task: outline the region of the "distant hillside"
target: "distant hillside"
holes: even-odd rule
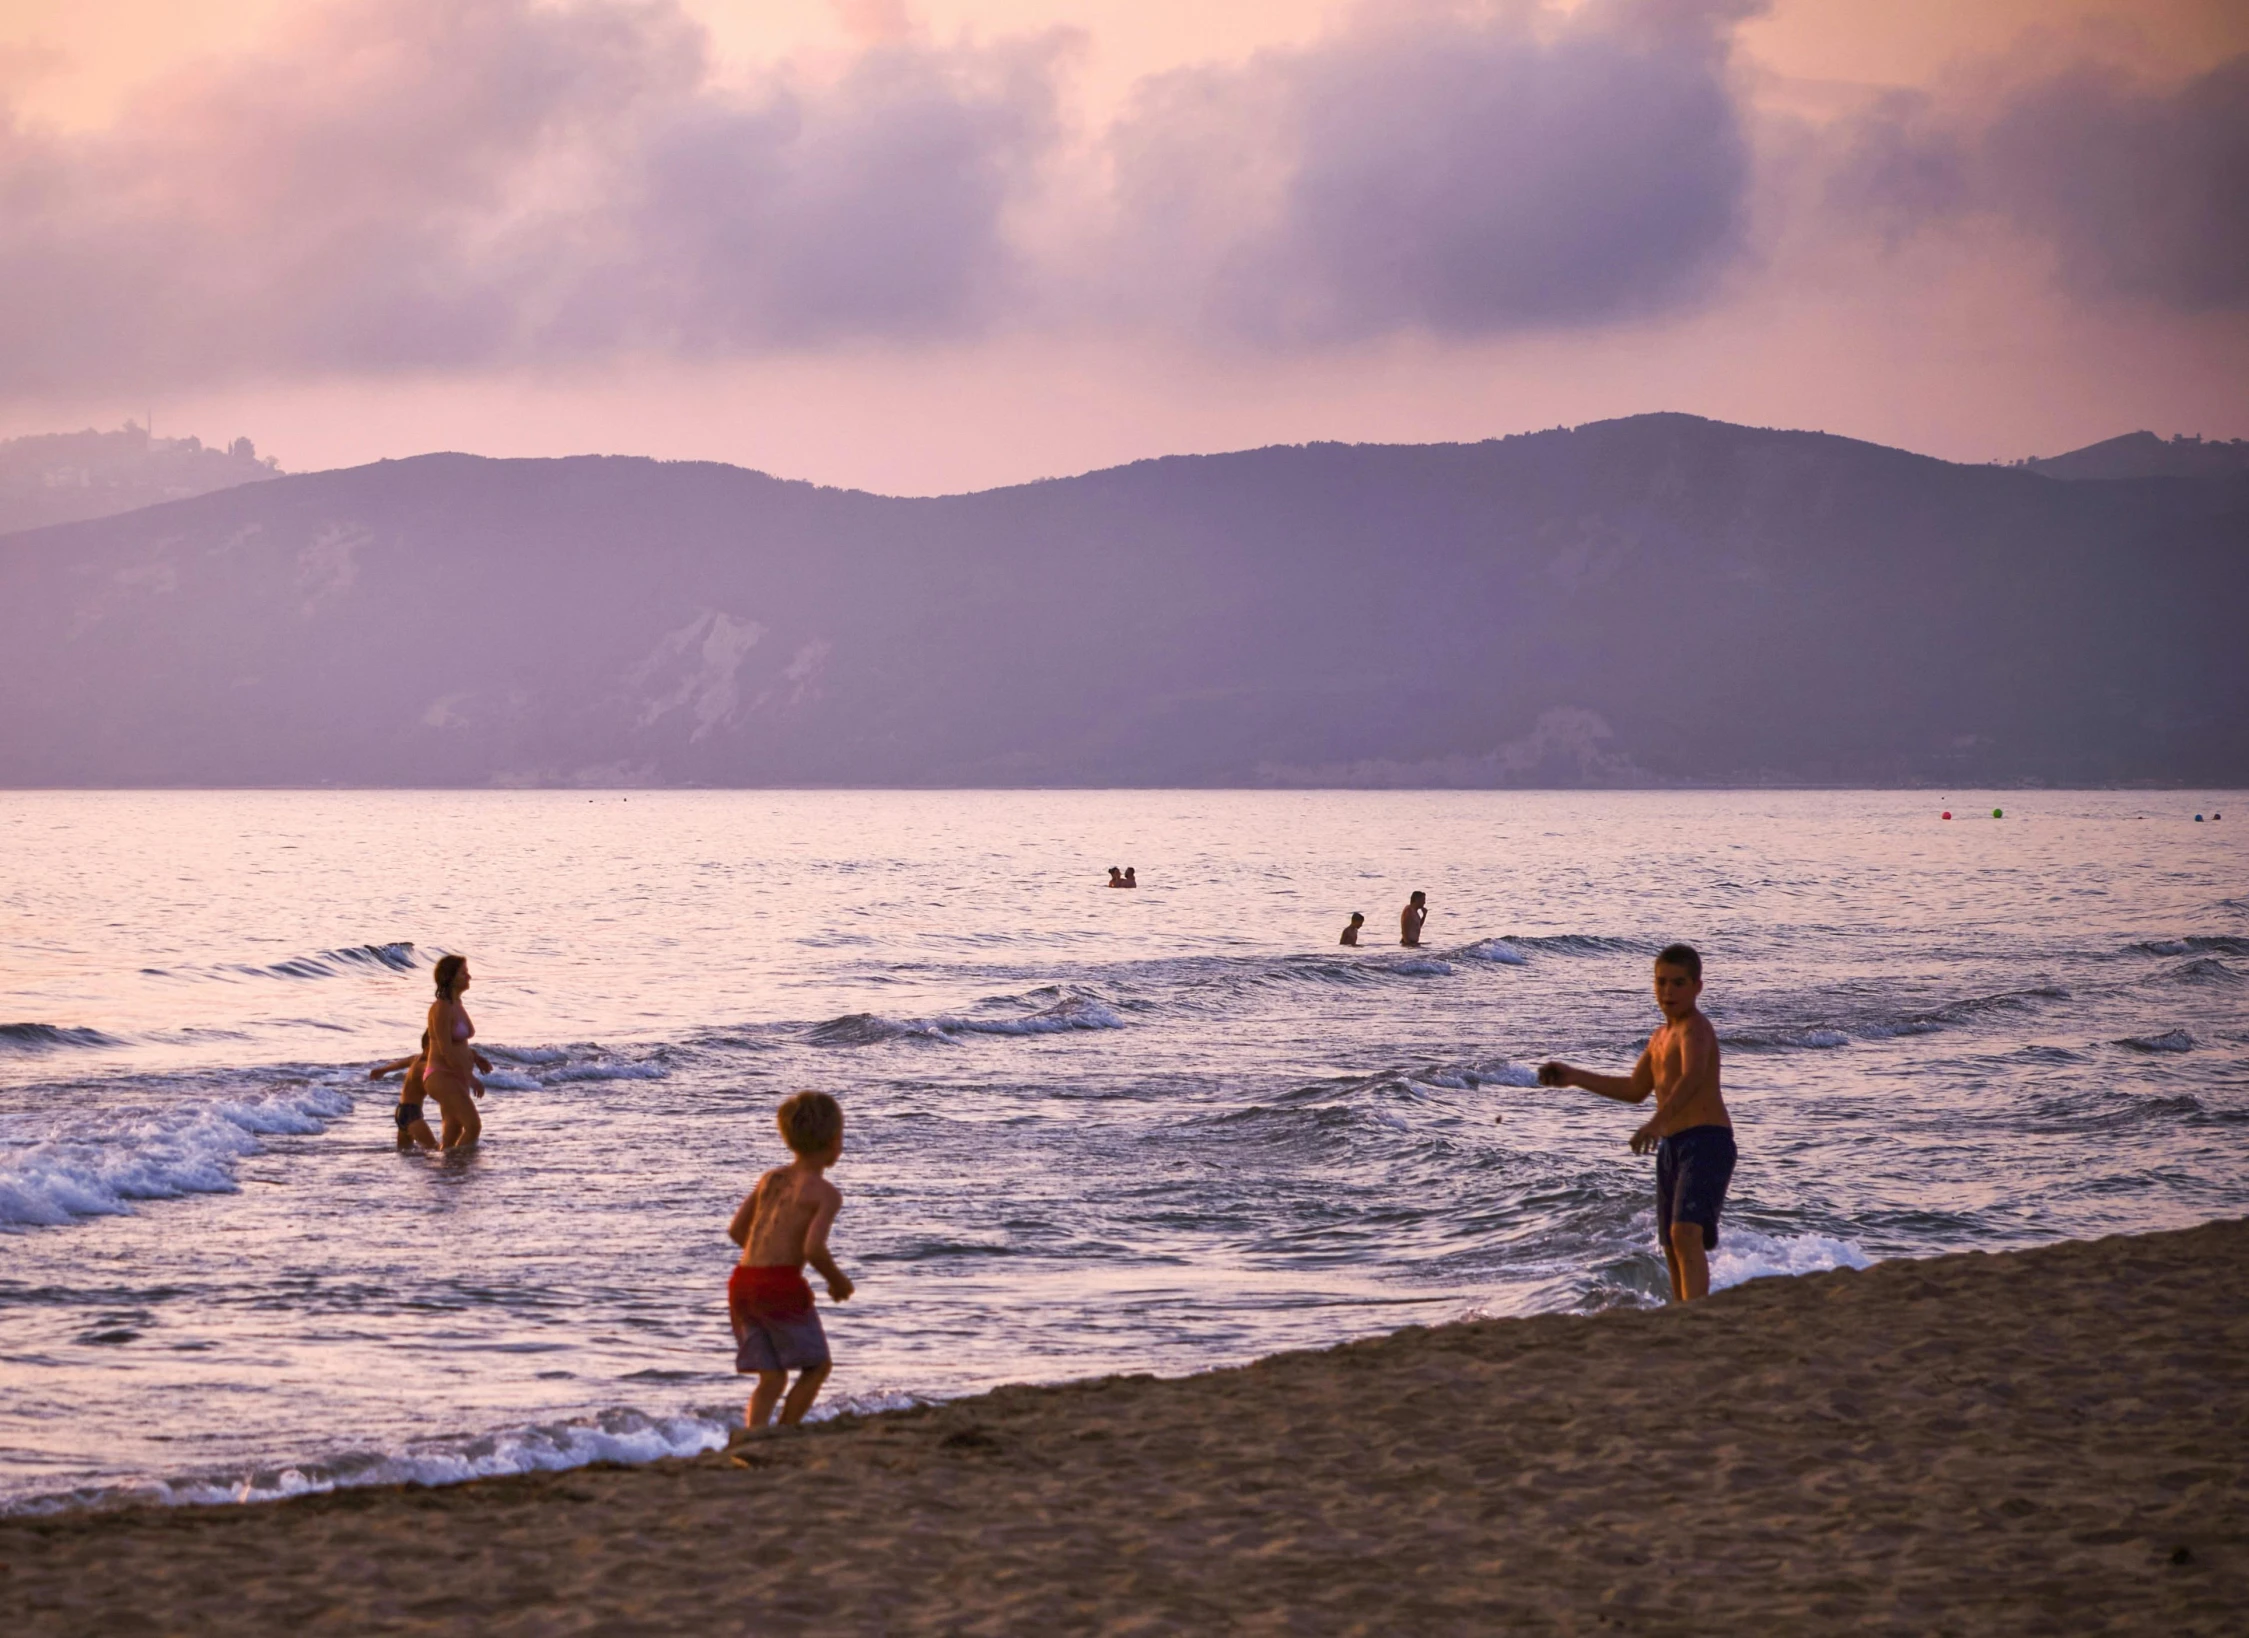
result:
[[[2058,483],[2022,469],[1958,466],[1857,442],[1661,415],[1463,446],[1308,446],[1159,461],[970,496],[909,500],[818,488],[724,466],[613,458],[502,462],[446,454],[261,483],[116,518],[0,538],[0,782],[12,784],[498,784],[1643,785],[1741,783],[2249,782],[2249,480]]]
[[[65,522],[110,516],[144,506],[276,477],[279,469],[271,459],[260,459],[248,438],[239,438],[225,450],[204,447],[198,438],[154,439],[144,427],[128,423],[121,431],[37,435],[0,441],[0,533]]]
[[[2167,441],[2150,432],[2140,431],[2109,439],[2059,456],[2025,461],[2024,466],[2047,477],[2076,480],[2163,477],[2217,477],[2249,474],[2249,440],[2207,441],[2197,437],[2176,436]]]

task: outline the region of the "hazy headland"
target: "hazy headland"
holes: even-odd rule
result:
[[[977,494],[910,500],[812,486],[721,465],[614,457],[501,461],[443,454],[263,482],[113,517],[0,538],[0,782],[9,785],[808,785],[1469,786],[2233,784],[2249,781],[2249,681],[2238,661],[2249,596],[2249,473],[2063,481],[2029,468],[1963,466],[1836,437],[1653,415],[1460,446],[1297,446],[1168,459]]]

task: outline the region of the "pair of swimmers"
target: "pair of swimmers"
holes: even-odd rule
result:
[[[833,1360],[803,1270],[807,1262],[822,1274],[833,1302],[848,1300],[855,1288],[830,1251],[828,1235],[842,1205],[841,1193],[825,1175],[843,1153],[844,1117],[838,1101],[822,1091],[790,1095],[777,1110],[777,1125],[793,1159],[763,1174],[732,1216],[726,1233],[742,1251],[727,1286],[738,1373],[757,1377],[740,1437],[763,1431],[778,1412],[781,1425],[800,1423],[830,1373]],[[1656,1229],[1674,1303],[1700,1299],[1709,1293],[1709,1252],[1718,1248],[1720,1217],[1738,1158],[1722,1088],[1716,1031],[1697,1005],[1703,986],[1701,957],[1690,945],[1675,942],[1655,956],[1653,993],[1663,1020],[1628,1075],[1605,1075],[1553,1060],[1540,1065],[1537,1079],[1543,1087],[1575,1087],[1633,1106],[1654,1098],[1656,1112],[1633,1132],[1628,1145],[1634,1155],[1656,1154]]]
[[[1105,885],[1111,888],[1136,888],[1138,884],[1134,867],[1126,866],[1121,870],[1113,865],[1109,870],[1109,880]]]
[[[481,1119],[473,1101],[485,1095],[480,1073],[490,1073],[491,1063],[468,1044],[476,1032],[461,1000],[471,981],[465,957],[447,954],[433,969],[436,991],[418,1053],[374,1068],[369,1079],[381,1079],[404,1070],[400,1101],[394,1113],[398,1150],[451,1151],[475,1145],[481,1134]],[[422,1111],[425,1095],[438,1101],[443,1123],[442,1134],[433,1134]]]
[[[1426,894],[1422,890],[1413,891],[1400,917],[1400,945],[1407,948],[1419,948],[1421,941],[1421,931],[1427,917]],[[1360,944],[1359,935],[1365,921],[1364,913],[1354,911],[1339,940],[1342,946],[1356,947]]]

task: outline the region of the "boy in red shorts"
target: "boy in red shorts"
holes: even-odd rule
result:
[[[746,1431],[763,1430],[780,1402],[780,1423],[790,1426],[803,1420],[832,1367],[828,1347],[802,1268],[808,1262],[823,1275],[832,1301],[846,1301],[855,1289],[828,1251],[827,1234],[843,1202],[839,1191],[823,1174],[841,1157],[844,1119],[836,1099],[825,1093],[804,1090],[781,1103],[776,1122],[795,1159],[764,1174],[734,1214],[726,1232],[743,1251],[728,1285],[729,1312],[737,1345],[736,1371],[758,1377],[746,1411]],[[791,1369],[800,1375],[782,1403],[783,1391]]]

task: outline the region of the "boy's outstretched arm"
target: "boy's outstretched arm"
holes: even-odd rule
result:
[[[846,1301],[856,1288],[836,1263],[827,1245],[828,1230],[841,1206],[841,1194],[831,1188],[816,1212],[807,1230],[805,1241],[805,1260],[822,1274],[832,1299],[838,1302]]]
[[[419,1059],[420,1053],[390,1062],[371,1069],[368,1076],[369,1080],[380,1080],[409,1068]]]
[[[1654,1081],[1651,1052],[1645,1049],[1628,1076],[1603,1075],[1556,1061],[1550,1061],[1540,1066],[1537,1077],[1542,1086],[1572,1086],[1628,1104],[1637,1104],[1646,1100],[1654,1090]]]

